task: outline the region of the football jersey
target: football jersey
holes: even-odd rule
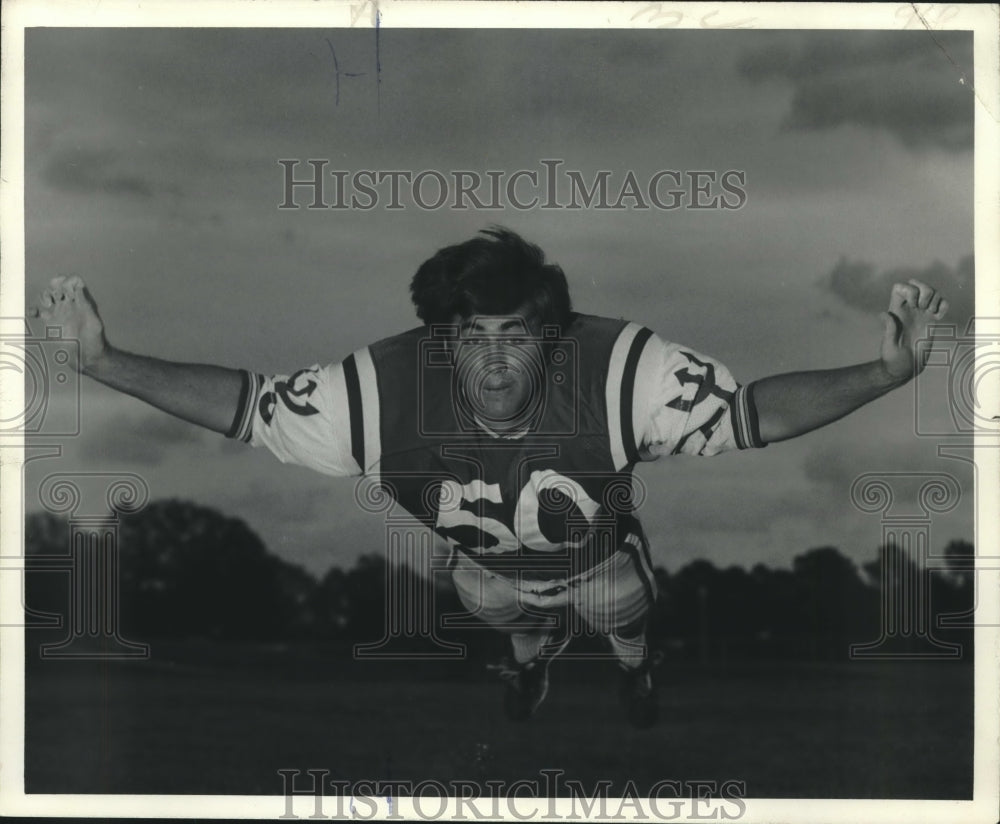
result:
[[[448,328],[420,327],[360,349],[338,364],[308,367],[288,376],[265,376],[244,371],[240,405],[228,436],[270,449],[282,462],[292,462],[335,476],[365,475],[412,517],[485,567],[523,572],[527,558],[545,576],[556,578],[589,568],[642,533],[633,509],[631,472],[636,462],[673,454],[706,455],[761,446],[751,386],[739,386],[722,363],[662,339],[638,324],[576,313],[560,335],[550,328],[535,342],[544,368],[536,370],[526,423],[521,431],[495,433],[459,402]]]

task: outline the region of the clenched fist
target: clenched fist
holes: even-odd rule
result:
[[[881,361],[883,369],[892,379],[906,381],[922,372],[929,356],[930,328],[933,323],[942,320],[948,310],[948,302],[931,287],[917,280],[911,280],[907,283],[898,283],[893,286],[888,313],[882,313],[884,330],[881,348]]]
[[[75,276],[56,276],[41,294],[37,305],[30,310],[30,316],[42,319],[47,325],[60,328],[64,339],[79,341],[79,362],[72,365],[79,371],[84,371],[96,364],[106,353],[108,349],[103,323],[98,313],[96,305],[82,278]]]

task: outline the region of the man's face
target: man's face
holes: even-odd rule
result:
[[[538,343],[542,324],[530,315],[514,314],[510,315],[479,315],[467,318],[456,317],[453,321],[460,329],[455,356],[456,378],[466,409],[491,428],[502,430],[522,428],[532,417],[541,400],[543,373],[542,351]]]

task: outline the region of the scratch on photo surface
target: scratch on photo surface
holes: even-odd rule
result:
[[[327,44],[332,57],[334,67],[335,89],[335,106],[339,106],[340,98],[341,76],[348,77],[357,77],[362,76],[366,73],[348,72],[344,72],[340,71],[339,62],[333,44],[329,38],[325,38]]]
[[[958,65],[946,49],[934,34],[934,30],[926,18],[920,11],[916,4],[911,2],[910,5],[915,15],[930,35],[932,40],[959,75],[959,83],[968,87],[973,94],[987,112],[994,120],[998,120],[998,116],[996,112],[991,112],[987,104],[980,96],[962,68]]]
[[[376,1],[374,15],[375,43],[376,75],[377,105],[377,109],[379,116],[381,109],[381,65],[380,42],[380,30],[381,14]]]

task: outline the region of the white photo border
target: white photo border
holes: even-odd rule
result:
[[[655,28],[667,21],[672,28],[832,29],[960,29],[974,32],[975,76],[975,242],[977,315],[994,316],[1000,306],[1000,280],[996,275],[1000,249],[1000,56],[997,5],[766,3],[447,2],[439,0],[282,1],[188,0],[73,2],[69,0],[12,0],[3,4],[2,279],[0,317],[17,317],[24,313],[24,29],[36,26],[83,27],[373,27],[394,28]],[[200,796],[26,795],[23,790],[24,686],[24,640],[20,626],[20,575],[0,575],[0,734],[0,810],[4,815],[213,818],[277,818],[285,812],[284,796]],[[997,685],[1000,655],[1000,569],[980,569],[980,592],[994,594],[977,604],[975,644],[975,727],[974,798],[969,801],[747,799],[742,821],[751,822],[994,822],[1000,805],[998,788],[1000,720]],[[980,479],[995,479],[977,489],[976,545],[997,555],[1000,459],[996,446],[977,438],[976,455]],[[0,507],[4,547],[24,546],[21,478],[24,450],[15,445],[2,448]],[[22,409],[22,386],[6,382],[0,400],[5,411]],[[539,819],[570,802],[539,799],[536,805]],[[304,820],[312,813],[312,798],[295,797],[294,810]],[[395,799],[397,816],[414,812],[407,799]],[[518,809],[525,815],[533,805],[522,799]],[[441,818],[454,813],[454,803]]]

